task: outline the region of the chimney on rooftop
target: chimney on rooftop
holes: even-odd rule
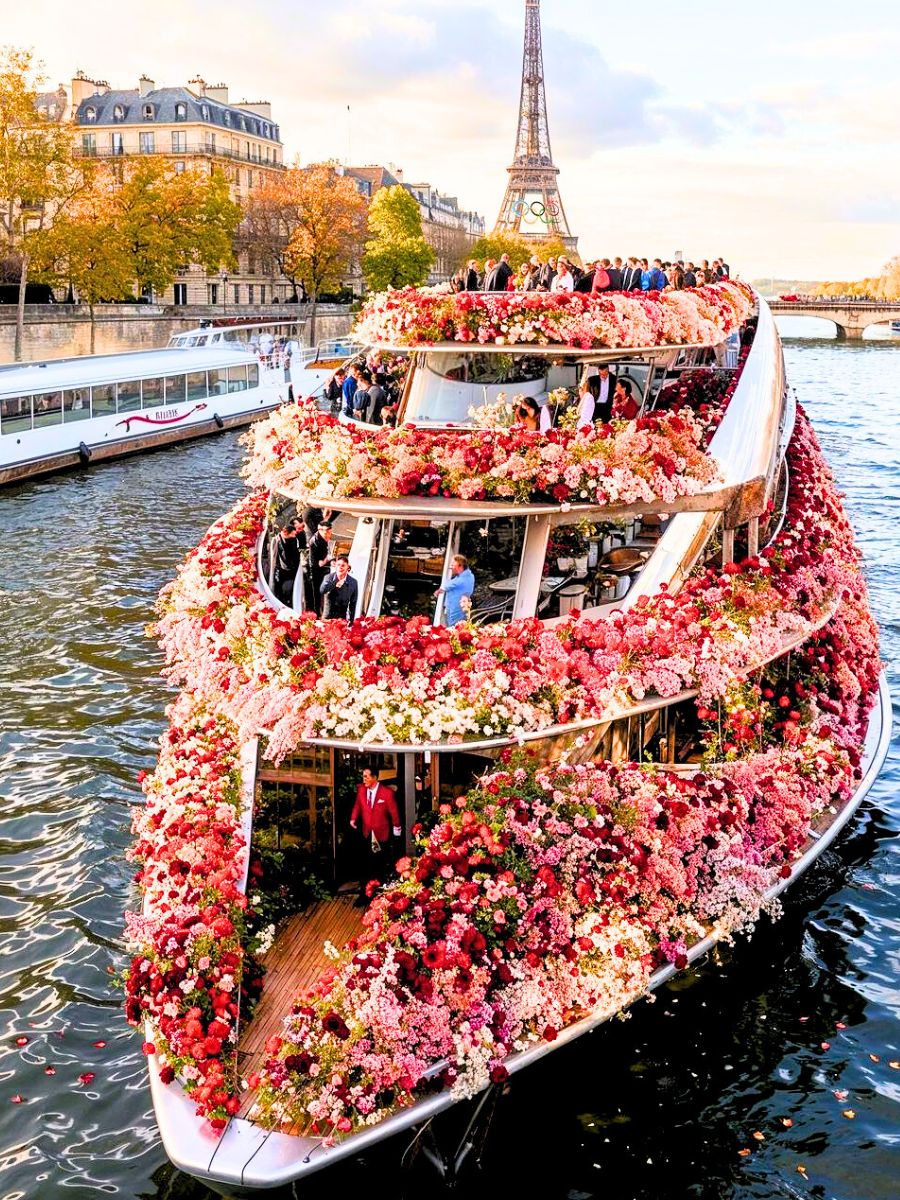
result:
[[[188,87],[195,92],[195,94],[201,97],[206,97],[206,84],[202,77],[198,76],[188,81]]]
[[[156,88],[155,81],[144,74],[139,78],[139,93],[141,98],[145,97]]]
[[[218,102],[226,105],[229,103],[228,92],[228,86],[223,83],[218,83],[214,85],[207,86],[206,91],[206,96]]]
[[[90,96],[103,94],[109,90],[108,84],[103,81],[90,80],[80,69],[72,80],[72,101],[73,111],[77,109],[82,102]]]

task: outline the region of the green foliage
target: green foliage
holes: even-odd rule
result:
[[[368,218],[368,228],[372,236],[366,244],[366,251],[362,261],[363,272],[369,289],[379,291],[392,287],[424,284],[435,257],[434,252],[423,236],[420,211],[416,199],[400,185],[379,190],[371,202]]]

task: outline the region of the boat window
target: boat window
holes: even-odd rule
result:
[[[64,419],[65,423],[91,418],[90,392],[88,388],[67,390],[63,394],[63,407]]]
[[[33,395],[33,427],[37,428],[60,423],[62,419],[62,391],[46,392]]]
[[[118,383],[117,390],[117,412],[123,412],[133,411],[141,408],[141,381],[127,381]]]
[[[242,366],[230,367],[227,370],[228,391],[231,392],[246,390],[248,385],[247,380],[247,365],[240,365]]]
[[[207,398],[206,372],[193,372],[186,375],[187,387],[187,398],[189,401],[203,399]]]
[[[165,377],[165,403],[168,405],[182,403],[185,399],[186,390],[185,376],[183,375]]]
[[[112,415],[116,413],[115,384],[93,386],[92,397],[93,413],[94,417]]]
[[[386,615],[399,615],[407,618],[419,615],[432,617],[435,605],[435,594],[442,582],[450,524],[425,520],[394,521],[382,600],[382,612]]]
[[[225,368],[207,371],[207,386],[209,396],[223,395],[227,390],[227,377]]]
[[[27,396],[0,398],[0,434],[10,434],[30,430],[32,426],[31,396]]]
[[[248,386],[251,388],[255,388],[259,386],[259,369],[258,364],[248,364]]]
[[[163,380],[160,378],[146,379],[142,381],[142,403],[144,408],[148,408],[161,406],[164,398],[163,391]]]
[[[410,390],[405,419],[410,422],[440,424],[468,424],[470,409],[495,403],[500,394],[513,392],[537,397],[546,392],[549,363],[546,357],[522,354],[476,353],[427,353],[417,359]]]

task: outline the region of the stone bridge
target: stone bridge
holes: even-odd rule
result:
[[[900,302],[882,301],[841,301],[823,297],[793,300],[771,299],[767,301],[774,316],[786,316],[814,317],[832,321],[836,327],[838,339],[862,338],[864,330],[872,325],[889,323],[893,321],[900,321]]]

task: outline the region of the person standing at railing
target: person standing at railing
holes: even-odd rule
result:
[[[450,566],[450,577],[435,595],[445,595],[444,616],[444,624],[449,627],[454,626],[466,619],[471,607],[471,600],[475,586],[475,578],[468,566],[468,562],[464,555],[457,555],[452,558]]]

